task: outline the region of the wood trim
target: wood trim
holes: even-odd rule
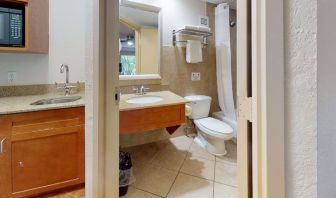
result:
[[[136,31],[138,31],[142,28],[137,24],[132,22],[124,18],[120,17],[120,23],[122,23],[132,29]]]
[[[173,126],[177,126],[185,123],[185,105],[183,104],[181,105],[176,105],[160,107],[142,109],[126,111],[120,111],[120,118],[119,122],[120,130],[120,134],[136,133],[146,131],[164,128]]]
[[[23,47],[0,47],[0,52],[6,52],[10,53],[17,52],[21,52],[23,53],[28,51],[29,47],[29,41],[28,43],[29,37],[29,29],[30,25],[29,20],[29,11],[28,4],[26,4],[25,7],[25,46]],[[8,2],[14,3],[18,3],[16,0],[8,0]],[[28,1],[23,0],[22,2],[20,1],[19,3],[26,3],[24,2],[28,3]]]
[[[17,4],[28,4],[28,0],[1,0],[4,2],[12,3]]]

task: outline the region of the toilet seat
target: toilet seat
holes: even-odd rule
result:
[[[195,125],[203,132],[206,134],[219,138],[228,139],[226,138],[231,138],[233,135],[233,128],[224,122],[210,117],[206,117],[208,118],[205,118],[194,120]]]

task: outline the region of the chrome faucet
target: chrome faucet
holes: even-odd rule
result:
[[[77,86],[71,86],[69,83],[69,66],[66,64],[62,64],[60,69],[60,73],[63,74],[65,70],[66,74],[66,82],[64,86],[60,87],[57,88],[60,89],[64,89],[65,93],[64,94],[65,96],[69,96],[71,93],[71,88],[75,88]]]
[[[70,83],[69,82],[69,66],[66,64],[62,64],[60,69],[60,73],[63,74],[65,69],[66,72],[66,84]]]
[[[135,95],[145,95],[147,90],[150,90],[150,88],[147,88],[143,85],[140,86],[132,89],[134,90],[132,91],[135,91]]]

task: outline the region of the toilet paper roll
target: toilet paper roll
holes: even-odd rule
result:
[[[185,114],[186,116],[190,116],[192,112],[192,108],[188,105],[186,103],[185,108]]]

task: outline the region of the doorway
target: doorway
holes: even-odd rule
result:
[[[273,152],[283,156],[283,142],[276,144],[269,144],[275,141],[276,137],[281,139],[283,135],[283,123],[281,118],[283,114],[282,102],[283,95],[281,91],[277,93],[271,92],[271,88],[275,88],[277,83],[283,84],[283,62],[281,48],[283,44],[281,39],[273,43],[266,39],[276,30],[280,30],[276,35],[281,38],[281,27],[282,22],[281,11],[272,16],[264,8],[265,2],[251,4],[247,1],[240,0],[237,7],[242,9],[240,16],[238,13],[238,29],[241,33],[240,42],[237,48],[242,47],[243,57],[242,62],[238,63],[238,68],[242,66],[240,77],[244,79],[241,83],[238,99],[238,112],[240,118],[239,131],[245,131],[244,136],[238,137],[238,141],[244,142],[238,150],[238,156],[239,190],[239,197],[266,197],[274,192],[280,192],[274,197],[282,197],[284,188],[274,191],[275,184],[271,182],[276,178],[270,175],[273,169],[278,175],[277,179],[283,180],[283,164],[273,164],[279,161],[271,158]],[[100,111],[93,112],[95,116],[101,116],[95,122],[96,129],[101,139],[97,138],[97,142],[102,142],[104,146],[100,146],[101,155],[95,163],[97,173],[91,174],[98,176],[96,182],[106,185],[93,187],[91,192],[105,192],[105,197],[116,196],[118,183],[117,178],[118,172],[116,168],[111,169],[110,167],[117,167],[119,144],[118,107],[115,103],[115,99],[119,100],[117,87],[119,83],[118,78],[114,74],[117,70],[118,62],[111,57],[117,57],[118,36],[114,33],[118,20],[118,2],[106,2],[102,0],[98,1],[94,11],[97,17],[100,13],[102,23],[96,27],[101,31],[96,30],[95,34],[103,38],[95,48],[95,52],[101,52],[102,56],[96,60],[95,64],[100,65],[100,69],[96,68],[96,75],[94,81],[98,86],[94,89],[96,97],[94,101],[95,107],[100,107]],[[271,55],[279,57],[278,68],[270,63],[275,59]],[[268,3],[266,9],[273,10],[272,7],[278,3],[273,1]],[[275,29],[269,28],[273,19],[279,25]],[[266,16],[270,16],[266,30],[264,21]],[[277,116],[266,110],[273,109],[278,110]],[[260,56],[266,53],[265,48],[270,50],[266,56]],[[274,131],[270,129],[276,126],[281,127]],[[104,56],[104,54],[113,54],[113,56]],[[268,147],[272,149],[265,152]],[[282,4],[277,6],[282,9]],[[108,106],[108,111],[103,106]],[[249,15],[252,19],[249,23]],[[99,147],[95,147],[97,153]],[[274,136],[275,131],[279,132]],[[269,85],[265,87],[267,81]],[[252,124],[247,121],[252,120]],[[256,132],[251,135],[251,131]],[[265,98],[265,94],[269,96]]]

